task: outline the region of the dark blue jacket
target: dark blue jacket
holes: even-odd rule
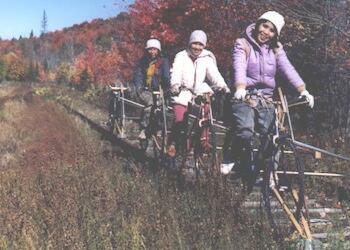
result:
[[[170,84],[170,65],[169,60],[165,57],[161,56],[157,59],[162,61],[157,64],[159,64],[158,69],[156,73],[153,77],[151,83],[151,88],[153,88],[149,91],[155,90],[155,91],[159,89],[159,85],[160,83],[163,89],[163,90],[167,90],[169,88]],[[140,60],[135,70],[134,75],[134,83],[137,90],[140,91],[144,90],[146,86],[146,72],[150,62],[150,58],[146,55],[145,54]]]

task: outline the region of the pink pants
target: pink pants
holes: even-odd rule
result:
[[[183,121],[184,117],[184,114],[187,110],[187,106],[185,106],[178,104],[174,104],[173,107],[173,112],[175,116],[175,123],[179,123]]]

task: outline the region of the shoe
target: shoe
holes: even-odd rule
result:
[[[281,192],[284,192],[288,190],[288,187],[284,185],[281,185],[279,188],[280,193]]]
[[[234,162],[229,162],[231,163],[222,163],[220,167],[220,171],[222,174],[226,175],[230,173],[235,164]]]
[[[171,157],[175,157],[176,153],[176,149],[174,144],[170,144],[167,148],[167,155]]]
[[[278,182],[278,176],[275,172],[274,175],[272,172],[270,175],[269,186],[270,188],[275,187],[277,186]]]
[[[157,137],[161,138],[162,136],[162,130],[161,132],[160,130],[156,132],[156,137]]]
[[[146,134],[144,129],[142,129],[138,137],[140,140],[145,140],[146,138]]]

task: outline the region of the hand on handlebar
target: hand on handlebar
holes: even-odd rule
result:
[[[234,98],[240,100],[244,100],[246,97],[247,93],[246,89],[242,88],[239,89],[238,88],[234,94]]]
[[[231,93],[230,89],[229,88],[225,86],[226,87],[219,88],[214,90],[216,91],[213,92],[218,93],[223,93],[224,94]]]
[[[168,91],[168,93],[172,96],[178,96],[180,92],[180,89],[176,87],[172,87],[174,88],[170,88]]]
[[[313,95],[310,94],[307,90],[303,90],[300,94],[300,97],[299,98],[305,97],[308,102],[308,106],[311,108],[313,108],[314,104],[314,99]]]

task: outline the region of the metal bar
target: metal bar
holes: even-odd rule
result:
[[[165,102],[163,88],[162,90],[161,84],[159,87],[160,89],[162,101],[162,105],[163,119],[164,122],[165,140],[167,140],[167,128],[168,130],[167,126],[166,111],[166,107]],[[165,145],[167,145],[167,143],[169,142],[165,141]]]
[[[308,240],[312,240],[312,236],[308,221],[305,219],[304,214],[302,211],[301,216],[301,220],[304,230],[306,236]],[[296,206],[299,201],[299,199],[297,191],[294,189],[292,189],[292,194],[296,204]]]
[[[215,119],[211,120],[213,121],[213,126],[219,128],[226,130],[228,130],[230,129],[222,125],[219,124],[223,122],[219,121],[218,121]],[[194,116],[195,115],[189,114],[189,117],[193,119],[197,118]],[[172,107],[168,107],[168,110],[172,110]]]
[[[226,133],[220,132],[215,132],[216,135],[226,135]]]
[[[123,100],[123,98],[125,102],[136,107],[143,108],[146,106],[138,103],[125,98],[119,97],[119,99]],[[224,126],[220,125],[216,123],[212,124],[216,127],[223,129],[229,129]],[[190,118],[195,119],[196,117],[194,115],[190,114],[189,115]],[[167,110],[172,110],[172,107],[166,107]],[[215,121],[217,120],[213,119],[214,122],[217,122]],[[167,114],[167,116],[172,116],[168,114]]]
[[[288,105],[288,109],[289,108],[300,105],[309,103],[309,101],[301,101],[303,102],[299,102],[292,104]]]
[[[283,209],[292,223],[293,224],[300,235],[305,238],[305,236],[302,228],[291,211],[288,207],[286,203],[284,201],[275,187],[271,187],[271,188],[275,195],[277,199],[280,203]]]
[[[284,98],[283,97],[287,111],[286,113],[287,115],[289,127],[291,137],[294,142],[294,134],[292,125],[289,111],[288,106],[288,104],[286,96],[283,96]]]
[[[124,137],[125,137],[124,131],[125,123],[125,104],[124,91],[121,91],[122,99],[123,97],[122,104],[122,132],[121,136]]]
[[[141,104],[140,104],[136,102],[130,100],[123,97],[119,97],[120,100],[124,100],[125,102],[135,106],[138,107],[143,108],[146,106]]]
[[[139,120],[140,118],[141,117],[137,117],[125,116],[125,119],[130,120]]]
[[[349,175],[345,175],[336,173],[332,173],[316,172],[304,172],[304,175],[307,176],[314,176],[331,177],[349,177]],[[285,171],[287,172],[281,171],[276,171],[277,174],[297,175],[300,173],[296,171]],[[261,170],[260,173],[262,173],[265,171]]]
[[[350,161],[350,158],[345,156],[340,155],[327,151],[323,149],[318,148],[304,143],[294,140],[293,139],[293,143],[298,146],[306,148],[323,153],[327,155],[331,156],[345,160]]]

